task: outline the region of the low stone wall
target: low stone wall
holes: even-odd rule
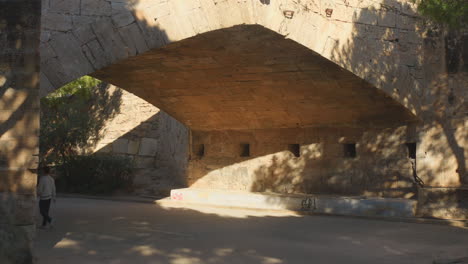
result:
[[[154,195],[169,194],[170,189],[183,186],[188,152],[188,129],[183,125],[156,107],[142,99],[126,91],[114,86],[109,86],[110,94],[118,90],[121,94],[119,113],[106,122],[98,142],[93,143],[94,147],[87,151],[130,157],[133,161],[135,172],[134,188],[136,193],[141,194]]]

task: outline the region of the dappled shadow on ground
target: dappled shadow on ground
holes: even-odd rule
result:
[[[156,205],[74,199],[61,199],[52,214],[58,219],[54,230],[39,230],[36,246],[39,263],[182,263],[300,263],[312,261],[316,263],[414,263],[431,263],[433,259],[465,257],[468,253],[466,248],[467,230],[443,226],[388,222],[347,218],[310,216],[300,217],[284,213],[263,213],[256,211],[244,211],[221,209],[203,209],[163,208]]]

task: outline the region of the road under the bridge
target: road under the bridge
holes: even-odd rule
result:
[[[57,224],[54,230],[39,231],[36,246],[39,263],[106,263],[110,264],[125,263],[172,263],[176,264],[189,263],[331,263],[392,263],[431,263],[435,260],[468,257],[468,230],[448,226],[406,223],[339,217],[311,216],[299,216],[285,212],[267,212],[200,207],[196,208],[168,208],[149,204],[66,198],[59,199],[53,213],[57,220]]]

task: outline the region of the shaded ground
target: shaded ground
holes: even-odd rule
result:
[[[266,214],[262,212],[239,210],[196,208],[191,209],[173,208],[165,208],[150,204],[67,198],[62,198],[52,207],[53,215],[57,217],[57,224],[54,230],[39,230],[36,242],[36,253],[39,258],[39,264],[52,263],[110,263],[114,264],[127,263],[171,263],[175,264],[188,263],[375,263],[431,263],[436,259],[468,257],[468,230],[446,226],[390,222],[349,218],[314,216],[297,216],[293,214],[279,212]]]

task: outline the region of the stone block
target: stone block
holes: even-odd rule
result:
[[[137,157],[139,156],[135,157],[135,168],[143,169],[144,168],[154,168],[155,166],[155,159],[152,157]]]
[[[72,0],[49,0],[48,10],[49,12],[53,12],[65,14],[76,14],[76,15],[80,14],[80,1]],[[48,12],[43,15],[48,16],[49,14]]]
[[[1,111],[2,115],[0,118],[8,117],[9,118],[13,116],[17,118],[16,122],[12,124],[9,130],[2,134],[0,134],[0,140],[9,139],[13,138],[14,139],[21,138],[24,134],[24,136],[29,135],[35,135],[38,133],[39,125],[39,116],[38,109],[28,109],[17,115],[13,110],[5,111]]]
[[[111,1],[112,16],[118,13],[124,12],[128,12],[129,10],[128,4],[124,2],[119,2]]]
[[[40,48],[41,52],[40,53],[41,62],[44,62],[51,58],[53,58],[57,56],[55,52],[49,44],[50,43],[41,43]]]
[[[112,15],[112,20],[115,26],[117,27],[121,27],[126,26],[130,24],[135,21],[135,19],[132,13],[128,11],[122,11],[118,13]]]
[[[87,59],[82,50],[76,37],[71,33],[61,34],[55,37],[50,43],[57,55],[60,62],[64,70],[71,78],[76,77],[74,78],[80,77],[94,71],[93,67]],[[63,80],[63,76],[61,79]]]
[[[23,225],[21,226],[30,225],[34,225],[35,221],[35,216],[36,200],[34,195],[18,195],[16,199],[15,208],[15,219],[14,221],[16,225]]]
[[[133,182],[134,187],[138,188],[139,187],[147,187],[151,185],[152,181],[152,177],[154,173],[154,169],[139,169],[135,172]]]
[[[43,72],[41,72],[40,77],[40,86],[39,95],[41,98],[47,96],[49,93],[54,91],[55,90],[53,86]]]
[[[112,63],[113,61],[125,58],[128,56],[126,46],[118,32],[114,28],[114,26],[111,19],[101,19],[99,22],[92,25],[94,31],[101,45],[104,50],[104,53],[106,57],[107,63]]]
[[[138,153],[140,145],[140,141],[138,140],[130,140],[128,144],[128,154],[136,155]]]
[[[2,181],[0,181],[0,192],[13,192],[21,194],[34,194],[36,186],[37,180],[37,174],[33,173],[28,170],[10,169],[0,168],[2,175]]]
[[[84,25],[74,30],[73,33],[80,42],[82,44],[88,43],[89,42],[94,39],[96,39],[96,37],[90,25]]]
[[[142,138],[140,147],[139,152],[138,154],[142,156],[155,156],[158,150],[158,140],[151,138]]]
[[[51,31],[47,30],[46,31],[45,29],[41,31],[40,39],[41,43],[44,43],[49,41],[51,36]]]
[[[101,19],[103,17],[95,16],[91,16],[75,15],[77,16],[72,16],[72,21],[74,28],[78,28],[83,26],[88,25],[97,21]]]
[[[65,32],[72,29],[72,20],[71,16],[62,14],[50,13],[48,13],[44,18],[42,22],[42,27],[49,30]]]
[[[400,15],[396,17],[396,27],[400,29],[409,30],[415,30],[416,28],[416,24],[418,20],[415,18],[410,16]]]
[[[390,12],[384,11],[380,11],[378,14],[378,20],[377,24],[380,26],[387,27],[395,27],[396,25],[396,21],[397,15],[395,12],[389,11]]]
[[[378,21],[378,15],[376,10],[371,8],[372,9],[365,8],[363,9],[356,9],[356,11],[354,14],[353,18],[353,22],[370,25],[377,25]]]
[[[430,187],[426,188],[418,188],[418,208],[417,212],[418,216],[427,217],[434,217],[444,219],[459,219],[468,220],[468,188],[433,188]]]
[[[1,98],[0,97],[0,121],[5,121],[10,115],[10,113],[6,113],[5,111],[1,111],[2,110],[15,110],[23,104],[27,98],[29,94],[29,90],[19,89],[14,89],[10,87],[7,88],[2,90],[4,91]]]
[[[119,29],[119,31],[124,41],[131,50],[133,51],[132,54],[140,54],[148,50],[149,49],[143,35],[142,34],[137,24],[135,23],[134,23]]]
[[[82,48],[85,55],[92,64],[93,65],[95,69],[99,69],[105,66],[107,62],[106,55],[103,48],[101,46],[99,42],[95,39],[88,43]]]
[[[120,138],[120,139],[115,140],[112,145],[113,149],[113,152],[116,153],[124,154],[128,153],[128,145],[129,141],[128,139],[124,139]]]
[[[98,145],[96,149],[97,149],[99,153],[109,153],[113,152],[113,145],[111,144],[101,144],[103,145]]]
[[[108,1],[102,0],[81,0],[81,15],[102,16],[110,16],[111,14],[112,8],[111,10],[111,5]]]

